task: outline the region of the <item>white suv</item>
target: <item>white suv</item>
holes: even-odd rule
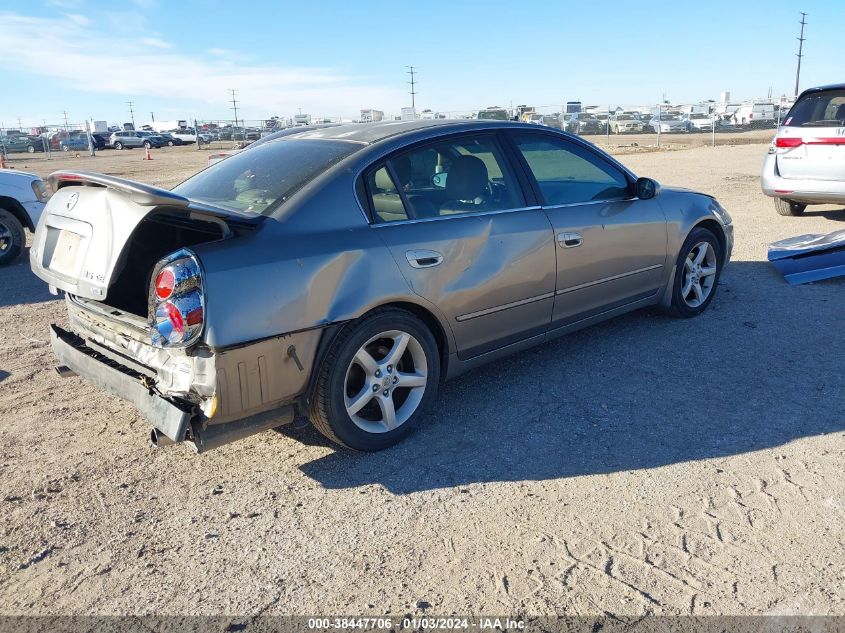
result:
[[[787,216],[801,215],[808,204],[845,204],[845,83],[808,89],[801,94],[778,129],[764,161],[761,179],[763,193],[774,198],[777,213]]]
[[[21,254],[26,242],[25,229],[34,232],[49,195],[47,184],[38,175],[12,170],[0,169],[0,266],[9,264]]]

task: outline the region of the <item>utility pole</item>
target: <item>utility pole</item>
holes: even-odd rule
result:
[[[151,117],[151,121],[154,123],[155,122],[154,113],[155,112],[150,112]]]
[[[803,42],[805,41],[804,34],[804,27],[806,23],[805,19],[807,14],[801,11],[801,16],[802,16],[800,24],[801,26],[799,39],[799,50],[797,54],[798,60],[796,73],[796,77],[794,95],[797,99],[799,92],[799,84],[800,78],[801,62],[803,55]]]
[[[18,124],[18,128],[21,132],[22,130],[22,121],[21,117],[17,117]]]
[[[68,126],[69,128],[68,122],[67,113],[68,112],[64,111],[63,112],[65,127],[65,131],[68,131]]]
[[[416,71],[414,66],[405,66],[410,70],[406,73],[410,75],[410,79],[409,83],[411,87],[410,94],[412,98],[412,109],[416,110],[415,109],[415,97],[417,93],[415,90],[416,83],[415,78]]]
[[[127,104],[129,108],[130,117],[133,129],[135,128],[134,112],[133,105],[134,107],[134,102],[132,101],[128,101]]]
[[[233,105],[231,109],[233,109],[234,113],[234,127],[237,128],[238,126],[238,118],[237,109],[238,111],[237,105],[238,101],[236,99],[236,89],[229,89],[231,96]]]

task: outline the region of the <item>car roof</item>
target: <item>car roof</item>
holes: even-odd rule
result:
[[[806,89],[799,95],[799,99],[800,98],[807,94],[815,92],[819,92],[831,90],[845,90],[845,84],[831,84],[829,85],[819,86]]]
[[[305,129],[300,133],[294,133],[290,135],[300,139],[306,138],[317,139],[354,141],[366,144],[374,144],[387,139],[407,135],[430,129],[436,129],[444,133],[453,132],[471,131],[482,128],[500,127],[505,128],[509,127],[524,128],[529,124],[507,121],[452,119],[442,119],[438,120],[387,121],[371,123],[346,124],[318,129]]]

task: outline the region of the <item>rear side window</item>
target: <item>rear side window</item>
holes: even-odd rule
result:
[[[630,196],[629,185],[624,173],[588,151],[563,139],[552,138],[535,134],[515,134],[514,140],[538,184],[544,199],[544,203],[549,206],[626,198]]]
[[[787,126],[806,127],[845,126],[845,90],[830,90],[806,95],[798,100],[789,113],[783,124]]]
[[[327,169],[361,147],[356,143],[342,141],[320,140],[285,139],[267,143],[234,155],[201,172],[172,189],[175,193],[233,211],[268,215],[287,200],[296,192]]]

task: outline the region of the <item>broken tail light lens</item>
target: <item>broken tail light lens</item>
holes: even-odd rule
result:
[[[182,249],[161,261],[156,267],[157,273],[151,290],[150,311],[151,316],[150,333],[152,343],[159,347],[174,346],[185,347],[196,341],[201,335],[204,324],[204,305],[205,301],[201,269],[195,255],[186,249]]]

